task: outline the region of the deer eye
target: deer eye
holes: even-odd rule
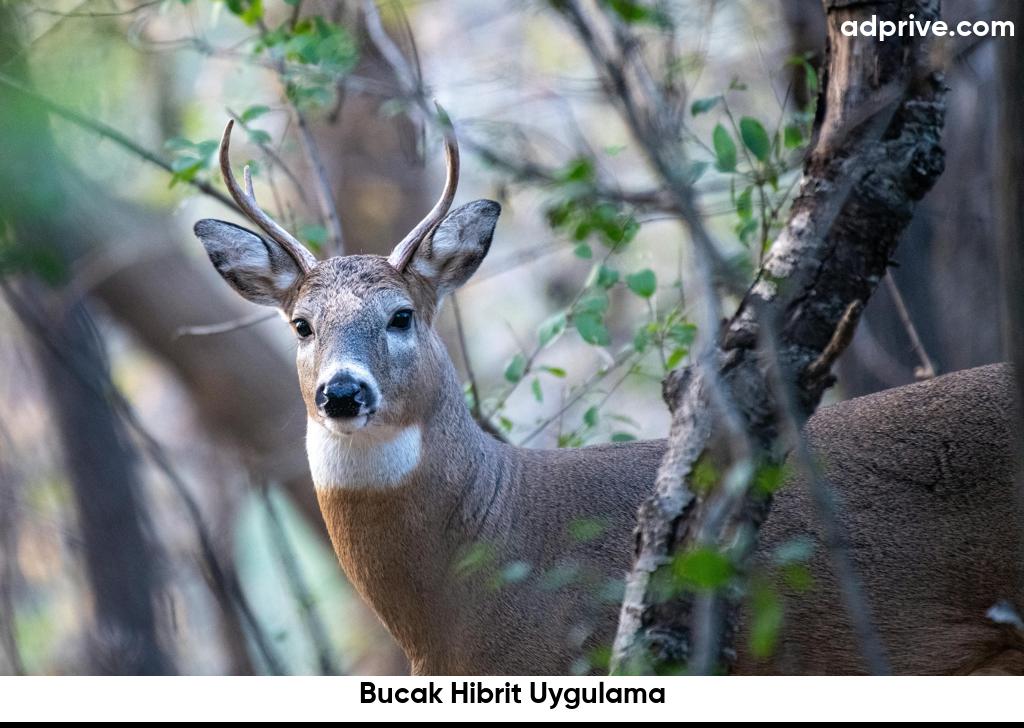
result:
[[[312,327],[307,320],[300,318],[296,318],[291,322],[297,334],[300,339],[305,339],[311,336],[313,333]]]
[[[397,311],[392,315],[387,328],[395,330],[406,330],[410,328],[413,318],[413,310],[405,308]]]

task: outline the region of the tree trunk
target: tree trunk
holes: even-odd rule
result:
[[[884,273],[915,204],[942,171],[943,155],[939,144],[944,110],[942,77],[929,67],[925,44],[918,38],[891,38],[884,44],[866,36],[846,37],[839,31],[844,20],[897,19],[913,12],[919,20],[938,18],[938,0],[911,2],[826,0],[828,39],[826,65],[814,142],[804,169],[804,179],[787,223],[734,317],[726,323],[713,355],[691,368],[672,373],[665,382],[665,396],[673,416],[667,453],[659,470],[654,494],[640,507],[637,558],[627,584],[612,665],[619,671],[649,671],[687,666],[692,672],[712,672],[730,665],[739,606],[736,592],[717,592],[705,598],[686,591],[664,601],[654,574],[669,565],[676,553],[720,549],[742,529],[751,536],[734,564],[742,573],[756,544],[757,529],[768,515],[771,497],[757,493],[748,474],[745,489],[719,487],[698,496],[687,482],[701,457],[720,475],[746,463],[749,472],[765,463],[779,463],[792,443],[785,440],[785,413],[801,422],[814,411],[825,389],[835,380],[828,371],[848,341],[860,313]],[[793,391],[791,414],[781,395]],[[740,423],[740,433],[726,428],[725,422]]]

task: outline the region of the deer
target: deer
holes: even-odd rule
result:
[[[459,177],[459,149],[451,127],[444,136],[446,180],[438,202],[389,254],[335,256],[320,260],[258,206],[247,166],[241,188],[228,161],[232,122],[227,122],[218,156],[226,188],[259,233],[214,218],[200,220],[193,228],[218,274],[247,301],[278,309],[294,331],[299,385],[307,416],[306,450],[316,494],[334,549],[346,576],[405,651],[414,674],[568,674],[611,643],[617,623],[622,581],[631,564],[638,505],[651,493],[666,440],[637,441],[548,450],[518,448],[487,433],[465,403],[461,379],[434,325],[443,302],[475,273],[489,250],[500,213],[499,203],[480,199],[452,209]],[[1019,632],[985,616],[997,602],[1024,606],[1024,500],[1015,479],[1018,436],[1015,392],[1007,365],[996,364],[951,374],[821,408],[803,430],[841,501],[839,514],[876,626],[895,673],[1024,673],[1024,640]],[[816,545],[806,565],[812,585],[808,591],[781,586],[786,611],[773,658],[755,658],[742,635],[749,629],[744,616],[733,673],[854,674],[866,671],[802,476],[794,473],[777,495],[761,536],[755,560],[768,565],[780,547],[800,537]]]

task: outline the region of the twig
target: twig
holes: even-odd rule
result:
[[[891,670],[881,639],[872,621],[870,606],[850,554],[848,539],[839,518],[832,488],[817,459],[813,456],[809,442],[804,434],[793,389],[783,380],[778,350],[770,324],[766,322],[762,328],[761,342],[769,361],[769,379],[775,394],[781,419],[790,439],[795,444],[792,452],[806,476],[818,520],[822,527],[825,543],[840,589],[843,602],[851,622],[862,654],[871,673],[877,675],[890,675]],[[839,332],[845,325],[855,329],[856,313],[851,317],[851,311],[859,301],[855,301],[848,308],[833,337],[849,340],[850,334]],[[852,317],[854,324],[848,324]]]
[[[91,12],[73,10],[66,12],[44,8],[35,7],[29,12],[65,18],[106,18],[119,17],[131,15],[154,6],[162,4],[165,0],[148,0],[134,7],[120,11],[111,11]],[[75,7],[81,7],[90,1],[86,0]]]
[[[916,355],[919,359],[921,365],[914,368],[914,377],[919,381],[927,380],[935,377],[937,372],[921,341],[916,328],[911,318],[902,296],[890,270],[886,272],[885,281],[888,291],[895,305],[902,324],[906,331]]]
[[[286,164],[277,152],[271,147],[263,141],[255,141],[256,145],[263,153],[270,160],[282,170],[289,180],[294,186],[300,198],[305,199],[305,192],[303,186],[297,176]],[[230,117],[235,119],[236,123],[247,132],[251,131],[248,125],[236,112],[229,108],[227,110]],[[254,141],[251,137],[249,141]]]
[[[191,336],[205,336],[222,334],[247,328],[261,323],[277,316],[277,312],[258,311],[243,317],[216,324],[189,326],[184,326],[177,329],[174,334],[173,339]]]
[[[262,483],[256,486],[260,492],[268,518],[271,534],[288,582],[296,601],[311,644],[316,654],[320,672],[324,675],[338,675],[342,673],[334,660],[327,631],[316,607],[316,601],[306,581],[276,503],[266,484]]]
[[[295,114],[300,137],[309,163],[313,169],[316,181],[316,193],[328,234],[329,249],[333,255],[345,255],[345,241],[340,219],[334,200],[332,188],[323,162],[314,138],[303,113],[296,106]]]
[[[55,102],[33,91],[0,71],[0,82],[30,99],[57,116],[108,139],[146,161],[173,175],[174,171],[170,163],[136,143],[120,132],[109,126]],[[190,179],[187,184],[212,197],[233,210],[238,211],[237,207],[229,197],[212,186],[209,182],[198,179]]]
[[[453,293],[450,298],[456,326],[457,335],[464,364],[469,382],[471,394],[473,400],[471,410],[473,415],[477,420],[481,420],[481,411],[478,385],[470,359],[468,347],[464,331],[462,318],[457,294]]]
[[[309,164],[314,174],[317,198],[328,237],[328,249],[334,255],[345,255],[345,241],[340,219],[334,200],[333,191],[328,175],[306,117],[298,105],[292,102],[285,93],[285,99],[289,101],[294,114],[301,141]],[[283,57],[272,59],[272,65],[282,86],[287,86],[285,61]],[[256,24],[263,39],[271,32],[261,18]]]
[[[816,381],[829,374],[831,367],[852,340],[864,306],[863,302],[858,299],[853,301],[847,306],[826,347],[818,357],[805,369],[804,378],[808,381]]]
[[[582,383],[574,394],[567,399],[563,400],[562,404],[558,410],[540,423],[525,437],[518,443],[521,447],[525,446],[536,437],[586,395],[596,383],[623,365],[633,356],[637,356],[637,352],[627,349],[616,357],[611,364],[595,372]]]

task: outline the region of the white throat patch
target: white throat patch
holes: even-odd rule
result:
[[[395,487],[417,467],[421,457],[422,439],[420,427],[415,425],[399,429],[374,427],[371,432],[357,431],[351,435],[341,436],[331,433],[315,420],[307,418],[307,451],[313,480],[317,489],[351,488],[378,489]]]

